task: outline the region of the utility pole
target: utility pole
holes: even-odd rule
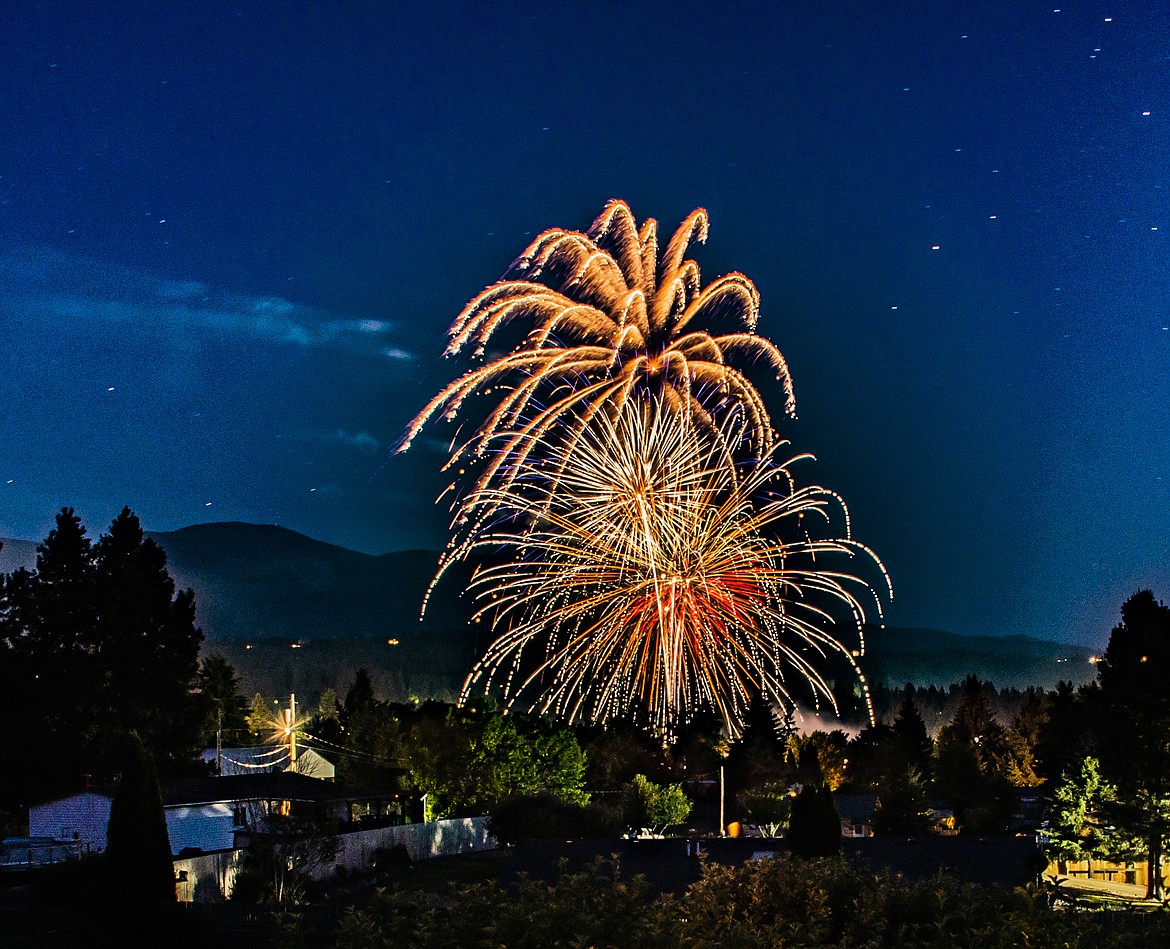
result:
[[[725,821],[724,806],[724,764],[721,759],[719,769],[719,819],[720,837],[724,834]]]
[[[216,775],[222,775],[222,729],[223,709],[222,702],[217,702],[217,719],[216,742]]]
[[[295,694],[290,693],[290,705],[287,711],[287,731],[289,738],[289,753],[290,761],[289,770],[296,772],[297,751],[296,747],[295,710]]]

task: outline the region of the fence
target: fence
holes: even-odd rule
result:
[[[403,846],[412,861],[496,848],[495,840],[489,835],[484,816],[361,830],[339,834],[339,849],[334,862],[322,868],[316,875],[318,879],[325,879],[341,866],[353,872],[369,868],[377,851]],[[174,860],[178,897],[183,902],[216,902],[227,898],[246,855],[247,850],[228,850]]]

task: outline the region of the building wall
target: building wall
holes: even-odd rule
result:
[[[29,807],[29,837],[50,837],[56,840],[67,840],[78,839],[93,852],[102,852],[106,847],[106,834],[112,798],[95,792],[84,792],[67,798]]]
[[[177,854],[188,848],[197,848],[205,852],[210,852],[231,849],[234,844],[234,823],[232,806],[222,803],[199,805],[166,807],[165,812],[172,854]]]

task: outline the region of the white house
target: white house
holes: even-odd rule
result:
[[[29,836],[34,837],[47,837],[58,841],[79,840],[93,850],[104,850],[112,791],[88,790],[57,801],[31,807],[29,813]]]
[[[224,748],[218,754],[220,765],[220,774],[224,776],[262,772],[292,770],[298,773],[326,780],[332,780],[335,776],[335,766],[311,748],[298,749],[295,766],[290,766],[290,754],[287,746],[262,746],[258,747]],[[212,765],[216,764],[217,754],[216,749],[207,749],[201,755],[201,760]]]

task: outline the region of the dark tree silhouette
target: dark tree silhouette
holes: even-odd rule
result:
[[[136,515],[124,508],[107,534],[92,545],[75,511],[66,507],[56,516],[56,526],[39,547],[34,571],[18,570],[4,581],[0,624],[5,668],[0,707],[3,720],[23,723],[7,749],[23,763],[3,785],[6,805],[28,804],[31,799],[82,787],[82,774],[108,778],[112,753],[127,730],[136,730],[164,768],[189,767],[199,746],[201,714],[194,686],[201,632],[195,627],[193,593],[176,593],[162,550],[144,536]]]
[[[127,739],[123,771],[111,806],[107,832],[107,846],[104,858],[110,883],[108,888],[112,899],[127,905],[171,903],[176,898],[173,860],[158,777],[153,757],[139,736],[132,732]]]
[[[1162,861],[1170,831],[1170,688],[1170,608],[1156,599],[1150,590],[1138,591],[1121,606],[1121,623],[1112,630],[1109,643],[1098,669],[1099,697],[1096,725],[1100,737],[1099,750],[1102,774],[1117,788],[1117,802],[1112,808],[1116,824],[1144,841],[1147,849],[1147,894],[1150,898],[1163,899]]]
[[[806,785],[797,795],[792,805],[789,827],[785,839],[787,848],[793,855],[804,858],[839,856],[842,846],[841,822],[830,790],[823,784],[819,786]]]
[[[908,766],[924,777],[929,777],[933,747],[933,742],[913,697],[913,687],[907,686],[903,701],[891,727],[893,733],[906,757]]]
[[[95,546],[95,603],[97,610],[97,663],[102,679],[101,711],[104,730],[113,735],[135,730],[165,770],[170,771],[197,756],[202,744],[202,712],[195,690],[201,632],[195,625],[194,593],[190,590],[177,592],[168,571],[165,552],[152,540],[145,537],[138,517],[125,507]]]
[[[201,660],[198,676],[198,687],[202,700],[203,718],[202,723],[203,743],[209,747],[215,743],[218,731],[221,742],[229,744],[238,744],[248,740],[248,703],[240,690],[240,681],[237,671],[230,661],[220,653],[212,653]]]

